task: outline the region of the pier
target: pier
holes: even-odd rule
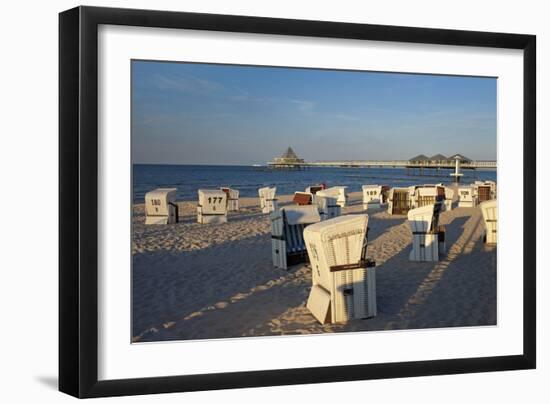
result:
[[[440,154],[430,157],[420,155],[407,160],[344,160],[307,162],[297,156],[290,146],[283,155],[266,164],[268,167],[276,169],[303,169],[311,167],[361,168],[402,168],[415,171],[417,170],[421,173],[425,170],[456,170],[458,165],[460,170],[496,170],[497,166],[497,162],[493,160],[472,160],[459,154],[447,157]]]
[[[360,168],[393,168],[426,169],[455,169],[455,161],[449,164],[445,163],[424,164],[418,163],[412,163],[407,160],[354,160],[352,161],[328,161],[310,162],[298,163],[296,164],[302,167],[327,167]],[[497,168],[496,161],[473,161],[466,163],[460,163],[460,169],[486,169],[493,170]],[[267,165],[276,168],[277,164],[271,162]]]

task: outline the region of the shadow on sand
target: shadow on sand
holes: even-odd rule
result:
[[[421,328],[491,324],[496,314],[496,270],[482,270],[476,275],[480,252],[482,264],[496,267],[494,249],[488,248],[473,233],[465,236],[465,225],[471,216],[459,216],[447,224],[447,251],[452,251],[439,262],[409,262],[410,243],[377,267],[376,280],[378,315],[370,320],[354,320],[347,323],[321,326],[305,307],[311,284],[310,269],[303,265],[284,271],[272,267],[270,238],[269,234],[219,244],[200,250],[176,254],[158,253],[134,254],[133,309],[133,335],[143,341],[227,338],[251,335],[269,335]],[[405,216],[369,220],[369,244],[373,243],[395,226],[403,226]],[[231,260],[224,254],[228,249],[242,251],[238,259]],[[156,283],[150,281],[149,271],[165,271]],[[480,307],[474,309],[468,302],[479,301],[480,293],[486,296]],[[471,271],[464,286],[464,270]],[[248,219],[251,215],[243,215],[236,220]],[[477,254],[468,254],[466,249],[474,249]],[[261,251],[252,256],[246,251]],[[155,319],[155,323],[149,323],[147,319]]]

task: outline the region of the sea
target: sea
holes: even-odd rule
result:
[[[272,169],[265,167],[243,166],[133,164],[133,195],[134,203],[144,202],[145,193],[156,188],[177,188],[177,200],[197,200],[197,189],[218,189],[222,187],[230,187],[240,191],[240,197],[258,197],[258,188],[269,186],[276,186],[278,195],[292,194],[296,191],[302,191],[309,186],[323,183],[327,186],[348,186],[348,192],[361,191],[364,184],[378,184],[393,187],[401,187],[413,185],[441,183],[452,184],[451,170],[440,170],[438,174],[435,170],[424,171],[423,175],[419,175],[418,169],[413,173],[403,168],[354,168],[312,167],[302,170],[290,170]],[[489,180],[496,181],[496,170],[464,170],[461,183],[470,183],[476,180]]]

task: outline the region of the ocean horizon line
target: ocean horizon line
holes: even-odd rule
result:
[[[206,166],[225,167],[229,166],[230,167],[249,167],[257,165],[266,166],[268,165],[266,163],[260,164],[262,163],[252,163],[248,164],[244,163],[238,164],[221,164],[199,163],[139,163],[141,162],[135,163],[135,162],[131,165],[153,165],[176,166]]]

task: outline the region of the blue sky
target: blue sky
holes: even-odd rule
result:
[[[421,153],[428,155],[461,153],[473,159],[496,159],[496,78],[484,78],[305,69],[160,62],[132,61],[132,128],[133,162],[138,163],[190,164],[262,164],[281,154],[290,145],[305,161],[347,159],[406,159]]]

